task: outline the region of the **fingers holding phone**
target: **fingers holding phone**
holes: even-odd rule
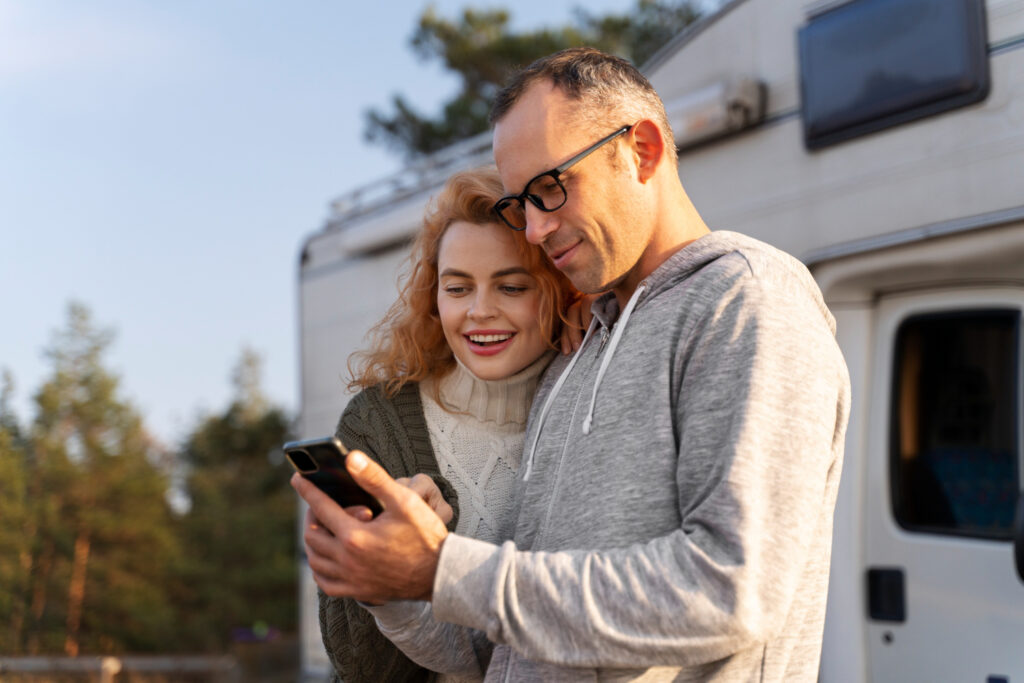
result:
[[[368,509],[371,518],[382,511],[383,507],[379,501],[360,487],[353,479],[345,465],[345,458],[349,451],[337,437],[324,437],[310,440],[287,442],[283,447],[285,455],[296,471],[330,497],[354,517],[365,522]]]
[[[397,478],[396,482],[412,490],[420,496],[441,519],[446,525],[450,522],[454,514],[453,509],[444,498],[442,493],[434,480],[426,474],[419,473],[411,478],[407,477]]]
[[[378,602],[399,599],[430,600],[440,546],[448,534],[444,523],[418,493],[395,482],[381,466],[356,450],[348,456],[349,471],[363,489],[382,501],[385,510],[367,524],[354,519],[308,479],[297,474],[292,477],[292,485],[323,524],[323,528],[306,528],[304,536],[308,560],[318,586],[327,594],[337,597],[352,597],[365,602]]]

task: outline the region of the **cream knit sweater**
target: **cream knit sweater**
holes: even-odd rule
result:
[[[522,454],[525,427],[530,407],[540,376],[552,358],[553,352],[545,355],[512,377],[493,381],[481,380],[460,363],[447,375],[440,379],[440,404],[435,398],[434,382],[423,382],[420,387],[422,405],[431,442],[441,473],[458,492],[460,511],[456,534],[497,543],[511,536],[512,498],[516,474]]]

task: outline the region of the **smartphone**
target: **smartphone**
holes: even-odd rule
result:
[[[288,460],[297,471],[343,507],[362,505],[370,509],[375,517],[383,510],[381,504],[354,481],[345,467],[345,457],[349,451],[339,439],[333,436],[308,440],[287,442],[282,447]]]

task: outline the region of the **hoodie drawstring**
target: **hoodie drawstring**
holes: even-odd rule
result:
[[[618,320],[614,326],[614,330],[609,347],[604,353],[596,378],[589,410],[582,427],[583,435],[589,435],[591,431],[597,395],[600,385],[631,315],[640,297],[647,287],[646,283],[641,283],[634,292]]]
[[[570,362],[562,372],[548,396],[542,408],[527,457],[524,475],[524,481],[528,481],[532,469],[533,455],[548,413],[554,400],[581,354],[582,350],[596,328],[598,321],[596,315],[590,323],[579,348]]]
[[[582,427],[584,435],[589,435],[591,431],[598,389],[629,319],[641,295],[647,288],[647,284],[642,282],[637,287],[615,325],[609,348],[604,352],[594,386],[590,407]],[[538,423],[527,454],[523,480],[528,481],[531,473],[535,450],[547,416],[556,397],[580,356],[597,325],[598,320],[596,315],[591,321],[580,347],[559,377],[545,401],[538,419]]]

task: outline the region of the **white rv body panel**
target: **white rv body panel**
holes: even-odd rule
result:
[[[893,128],[811,153],[804,149],[799,112],[799,77],[795,32],[805,21],[805,3],[800,0],[749,0],[731,3],[721,16],[646,75],[666,101],[716,81],[740,75],[756,76],[768,87],[767,124],[742,135],[682,155],[679,174],[689,195],[711,229],[731,229],[762,239],[799,257],[842,243],[1024,204],[1021,158],[1024,147],[1024,53],[1019,49],[990,57],[993,85],[986,102]],[[1017,0],[989,3],[989,43],[1024,34],[1024,5]]]
[[[1024,0],[991,0],[986,4],[991,90],[984,101],[810,152],[803,145],[797,31],[818,8],[800,0],[734,0],[668,45],[644,70],[667,103],[691,101],[694,93],[721,92],[721,84],[756,78],[768,93],[763,124],[680,153],[679,171],[685,188],[710,228],[744,232],[790,252],[808,264],[837,320],[837,336],[849,366],[853,392],[845,461],[835,519],[832,569],[821,672],[822,681],[1024,680],[1024,582],[1013,568],[1012,542],[910,532],[894,519],[889,438],[892,429],[895,337],[903,322],[921,313],[1024,308]],[[299,436],[312,437],[331,432],[348,398],[346,359],[365,344],[364,335],[394,300],[396,277],[428,200],[451,172],[491,161],[486,135],[413,169],[418,180],[360,209],[339,208],[324,229],[305,242],[299,277],[302,388]],[[869,619],[868,569],[898,566],[905,581],[906,616],[901,622]],[[304,669],[312,679],[323,675],[327,666],[317,629],[312,584],[304,571],[303,627]],[[1021,446],[1024,380],[1017,377],[1017,487],[1024,468]],[[1018,375],[1024,366],[1019,332],[1016,351]]]

